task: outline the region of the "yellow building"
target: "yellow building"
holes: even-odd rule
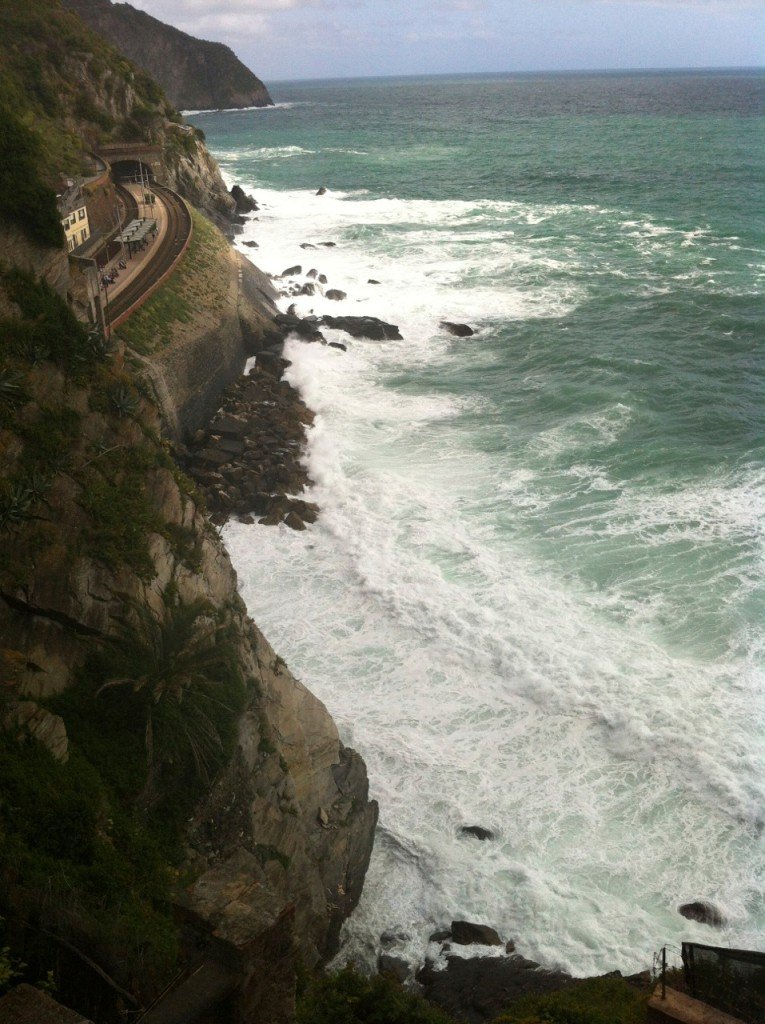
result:
[[[86,204],[82,190],[79,185],[72,185],[57,197],[57,205],[62,218],[61,223],[65,230],[67,251],[72,252],[90,237],[90,229]]]

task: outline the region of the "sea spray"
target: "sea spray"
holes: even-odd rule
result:
[[[325,331],[348,351],[290,340],[290,378],[317,414],[306,457],[323,515],[306,534],[231,523],[225,531],[249,607],[291,666],[329,706],[345,738],[364,754],[381,811],[380,833],[361,906],[347,927],[347,955],[373,955],[382,930],[405,932],[404,953],[421,959],[431,931],[458,916],[488,922],[535,959],[580,973],[645,968],[655,947],[689,937],[755,947],[762,942],[763,689],[761,572],[763,505],[762,356],[755,340],[763,262],[763,226],[734,212],[751,199],[742,110],[715,111],[716,135],[700,146],[695,110],[604,118],[582,109],[554,125],[533,106],[521,111],[511,79],[504,101],[516,122],[471,160],[464,147],[498,102],[497,84],[463,86],[421,85],[432,109],[427,147],[416,136],[413,110],[376,122],[380,91],[358,85],[285,89],[284,99],[312,99],[311,112],[291,108],[245,125],[242,115],[217,115],[202,123],[228,174],[257,195],[261,210],[240,239],[259,241],[258,263],[276,276],[297,262],[349,296],[339,304],[318,294],[297,299],[299,312],[376,315],[399,324],[405,341],[376,343]],[[676,905],[694,897],[713,900],[729,923],[721,934],[678,917]],[[685,146],[688,159],[726,175],[725,195],[688,171],[683,191],[667,192]],[[443,318],[470,323],[476,336],[457,340],[438,328]],[[487,825],[497,838],[482,844],[458,834],[463,824]],[[448,136],[456,97],[464,99],[464,135]],[[553,127],[562,168],[544,174]],[[631,86],[621,80],[599,87],[624,102]],[[582,88],[564,81],[539,86],[555,97]],[[662,115],[663,136],[645,134]],[[322,183],[344,185],[315,196]]]

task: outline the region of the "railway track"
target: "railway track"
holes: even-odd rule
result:
[[[112,324],[134,306],[148,290],[152,288],[172,266],[185,245],[191,233],[191,218],[187,207],[172,190],[153,184],[152,191],[164,205],[167,215],[167,230],[159,242],[155,243],[150,258],[136,276],[114,300],[109,302],[108,319]]]

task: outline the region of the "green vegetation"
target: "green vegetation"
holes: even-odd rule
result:
[[[181,263],[170,277],[140,309],[136,311],[120,329],[120,336],[140,353],[149,353],[169,343],[176,332],[192,321],[203,322],[208,314],[221,312],[226,301],[230,282],[227,244],[221,233],[204,217],[192,210],[193,232],[189,247]]]
[[[366,977],[350,966],[337,973],[320,976],[311,980],[299,999],[296,1020],[297,1024],[453,1024],[450,1018],[429,1004],[419,995],[406,991],[395,981],[384,976]]]
[[[81,171],[84,152],[101,142],[125,136],[125,121],[131,122],[127,137],[147,140],[151,132],[172,109],[156,83],[54,0],[5,0],[0,7],[0,107],[14,111],[21,122],[38,137],[41,162],[36,171],[51,185],[59,173],[77,173]],[[115,120],[108,111],[109,101],[117,107],[124,106],[124,121]],[[67,124],[78,123],[79,131],[72,131]],[[130,109],[133,104],[128,95],[135,97],[135,110]]]
[[[552,994],[524,998],[496,1020],[496,1024],[645,1024],[648,992],[641,991],[620,978],[598,978],[586,980],[574,986]]]
[[[8,106],[0,101],[0,151],[7,155],[0,164],[0,217],[14,222],[28,233],[33,240],[47,246],[63,246],[64,235],[56,205],[54,194],[41,177],[42,156],[40,138],[17,118]]]

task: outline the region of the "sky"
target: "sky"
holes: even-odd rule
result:
[[[335,77],[634,68],[745,67],[765,65],[765,0],[420,0],[192,0],[131,0],[133,5],[198,37],[224,42],[266,83],[280,80]]]

